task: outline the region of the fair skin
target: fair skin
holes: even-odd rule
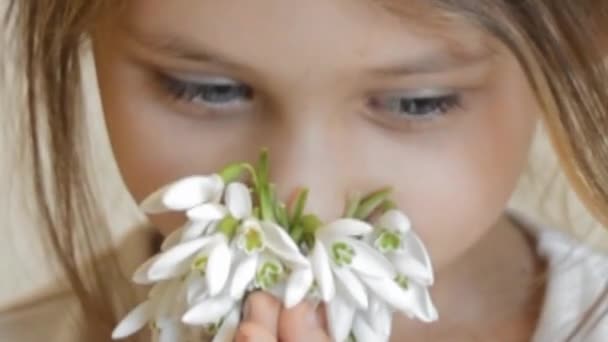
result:
[[[537,310],[527,310],[540,302],[532,291],[534,277],[541,268],[526,236],[502,214],[524,166],[540,108],[513,54],[478,29],[461,20],[430,24],[423,21],[430,8],[412,17],[387,11],[373,1],[271,0],[240,2],[231,1],[133,0],[96,30],[93,41],[101,94],[108,130],[118,165],[131,193],[137,201],[167,182],[192,174],[207,174],[234,160],[253,161],[263,146],[271,152],[271,174],[281,197],[286,199],[301,185],[311,189],[308,210],[327,220],[340,216],[346,195],[353,190],[365,192],[387,185],[395,187],[394,199],[409,216],[428,247],[436,270],[437,283],[432,292],[441,317],[438,323],[423,325],[398,316],[394,323],[393,340],[470,340],[472,336],[507,336],[508,341],[527,340],[533,330]],[[308,302],[288,311],[270,296],[258,294],[249,297],[249,309],[237,338],[242,341],[327,341],[321,310]],[[174,215],[151,218],[164,235],[177,227],[182,219]]]

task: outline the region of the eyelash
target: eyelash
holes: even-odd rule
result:
[[[397,94],[385,96],[372,96],[368,101],[368,107],[375,112],[384,113],[392,119],[399,121],[415,121],[413,122],[432,120],[444,115],[457,108],[462,108],[462,96],[458,93],[442,93],[432,96],[427,94],[416,96],[410,95],[406,96]],[[225,109],[231,106],[237,106],[252,100],[254,96],[254,92],[252,88],[244,84],[236,82],[213,82],[199,83],[182,80],[162,74],[161,81],[165,89],[173,99],[187,103],[205,106],[211,109]]]
[[[164,87],[174,99],[191,103],[204,103],[205,106],[212,107],[223,107],[230,103],[234,102],[239,105],[241,102],[250,101],[253,97],[253,90],[248,86],[240,83],[216,82],[198,83],[180,80],[169,76],[163,76],[161,80]]]
[[[397,119],[414,120],[414,121],[432,119],[442,115],[446,115],[452,110],[458,108],[462,108],[462,99],[460,94],[455,93],[432,96],[402,96],[372,97],[369,101],[369,106],[374,110],[378,110],[384,112],[390,112],[390,115],[396,117]]]

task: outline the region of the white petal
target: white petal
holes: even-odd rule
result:
[[[276,255],[283,260],[293,264],[297,267],[302,266],[309,266],[309,262],[302,254],[293,240],[285,230],[275,223],[269,222],[262,222],[261,224],[263,229],[266,241],[265,242],[268,248]]]
[[[367,293],[364,287],[358,278],[348,268],[342,267],[336,267],[333,269],[336,276],[336,283],[340,284],[339,292],[346,292],[349,296],[360,309],[367,309],[368,305],[368,298]]]
[[[181,242],[185,242],[201,237],[206,231],[210,224],[209,222],[205,221],[189,221],[184,227],[183,232],[181,236]]]
[[[382,335],[389,336],[391,332],[392,324],[392,313],[389,309],[386,303],[382,302],[377,297],[373,296],[370,299],[369,307],[366,313],[366,319],[374,331],[378,332]]]
[[[152,257],[145,262],[137,268],[132,277],[132,281],[137,284],[142,285],[147,285],[151,284],[155,282],[148,277],[149,268],[156,262],[159,256],[157,255]]]
[[[404,233],[408,232],[411,228],[411,223],[407,216],[402,212],[396,209],[392,209],[384,213],[380,218],[378,222],[378,226],[382,229],[386,229],[399,232]]]
[[[376,331],[374,331],[372,327],[363,319],[359,316],[354,318],[353,329],[353,334],[357,342],[378,342],[389,341],[389,335],[384,335]]]
[[[248,187],[242,183],[235,182],[229,184],[226,190],[225,197],[225,201],[229,211],[233,217],[239,220],[245,219],[251,216],[252,212],[252,202],[251,195],[250,191]]]
[[[202,221],[206,222],[220,220],[226,216],[228,212],[226,208],[223,205],[214,203],[207,203],[194,207],[186,212],[187,217],[191,220],[196,221]]]
[[[239,323],[240,315],[240,308],[235,308],[225,317],[223,322],[217,333],[212,340],[212,342],[230,342],[234,340]]]
[[[191,325],[198,325],[215,324],[232,309],[234,308],[235,302],[228,296],[221,296],[219,297],[212,297],[202,301],[197,304],[185,313],[185,314],[182,318],[183,323]]]
[[[326,311],[329,330],[333,341],[346,341],[351,331],[353,320],[355,313],[355,307],[346,302],[341,296],[335,296],[331,301],[326,304]]]
[[[433,284],[434,277],[432,271],[416,260],[408,253],[392,253],[388,255],[389,259],[395,267],[399,273],[405,276],[409,279],[420,283],[426,286],[429,286]]]
[[[426,323],[433,322],[438,320],[438,313],[436,308],[433,303],[429,293],[428,289],[420,285],[412,282],[409,286],[411,291],[413,292],[420,309],[419,312],[414,312],[417,318]]]
[[[211,296],[215,296],[220,293],[223,289],[230,273],[232,258],[232,253],[225,241],[223,241],[213,247],[209,255],[206,273],[207,285]]]
[[[170,249],[159,255],[158,259],[151,266],[148,272],[148,277],[153,280],[159,280],[166,279],[181,275],[186,267],[191,257],[205,247],[218,240],[218,236],[210,236],[201,238],[180,244]]]
[[[159,330],[159,334],[157,337],[157,342],[178,342],[184,340],[184,332],[185,328],[180,322],[173,319],[162,319],[157,322]]]
[[[112,339],[120,339],[125,338],[133,334],[141,329],[150,321],[151,315],[151,306],[149,301],[145,301],[137,306],[130,312],[127,315],[118,325],[114,330],[112,334]]]
[[[399,272],[427,286],[432,285],[434,281],[433,267],[428,253],[423,243],[416,234],[412,233],[406,235],[404,238],[404,253],[393,253],[392,260]]]
[[[333,277],[331,270],[330,261],[324,246],[319,240],[315,244],[311,253],[311,261],[313,273],[320,290],[323,301],[327,302],[333,298],[335,294],[335,289]]]
[[[217,193],[222,191],[223,183],[222,178],[216,175],[210,176],[193,176],[182,179],[168,185],[160,189],[149,196],[141,203],[140,208],[147,213],[157,213],[169,210],[186,210],[202,203],[210,201],[217,197]]]
[[[200,300],[202,297],[206,296],[208,292],[205,277],[194,274],[190,274],[186,282],[187,292],[187,303],[190,304]]]
[[[344,239],[338,241],[343,241],[354,249],[355,253],[350,266],[352,269],[357,271],[358,273],[373,277],[381,277],[394,279],[396,275],[393,265],[389,261],[383,254],[370,246],[360,241],[353,239]]]
[[[328,224],[319,228],[316,234],[325,238],[337,237],[354,236],[365,235],[370,233],[373,231],[373,227],[369,224],[363,221],[354,219],[346,218],[342,218]]]
[[[430,322],[437,319],[437,313],[430,299],[428,292],[423,288],[415,287],[415,284],[409,284],[410,288],[406,290],[402,288],[392,280],[384,278],[362,277],[362,281],[380,298],[389,305],[410,317],[415,317],[424,322]]]
[[[242,299],[247,288],[251,283],[254,279],[258,263],[258,254],[254,254],[247,257],[237,266],[235,271],[233,277],[230,289],[230,294],[233,299],[238,300]]]
[[[286,308],[290,308],[300,303],[308,292],[312,284],[313,280],[313,273],[311,268],[307,267],[304,268],[294,269],[290,275],[287,281],[284,299],[284,305]]]
[[[182,235],[184,231],[183,226],[182,228],[176,229],[167,236],[163,241],[160,247],[161,251],[165,251],[173,247],[179,243],[180,242],[181,242]]]

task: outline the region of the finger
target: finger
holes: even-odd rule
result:
[[[279,340],[289,342],[310,341],[329,342],[330,338],[327,332],[327,325],[325,317],[324,305],[318,305],[309,301],[305,301],[290,309],[284,309],[281,313],[279,320],[279,327],[278,332]]]
[[[276,335],[272,333],[260,324],[251,322],[243,322],[239,327],[235,337],[235,342],[277,342]]]
[[[279,317],[281,310],[281,303],[276,298],[269,294],[259,291],[250,294],[247,298],[244,308],[243,322],[253,323],[260,326],[275,336],[277,335]]]

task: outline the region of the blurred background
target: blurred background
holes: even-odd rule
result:
[[[48,266],[39,240],[36,222],[32,214],[32,195],[23,189],[23,172],[19,163],[18,129],[15,119],[24,114],[19,105],[19,97],[23,92],[23,86],[15,82],[16,60],[11,54],[12,48],[9,42],[10,33],[2,28],[0,46],[0,261],[0,310],[14,305],[25,299],[35,298],[56,290],[56,279]],[[540,127],[530,157],[530,163],[510,204],[512,208],[523,212],[555,229],[562,229],[600,249],[608,249],[608,235],[586,211],[578,201],[566,183],[547,138]],[[104,185],[98,195],[103,199],[113,227],[113,232],[116,242],[121,241],[129,232],[134,223],[141,222],[142,218],[123,186],[112,158],[104,128],[93,69],[90,60],[84,69],[87,99],[87,109],[84,114],[90,122],[90,136],[97,148],[90,152],[94,157],[97,176]],[[6,4],[6,0],[0,0],[0,18]]]

